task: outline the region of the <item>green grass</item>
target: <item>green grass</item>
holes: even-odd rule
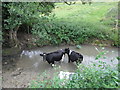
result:
[[[71,22],[71,24],[78,24],[80,25],[84,23],[86,26],[89,22],[90,23],[93,25],[93,28],[95,24],[96,26],[100,27],[98,26],[106,27],[107,30],[110,30],[111,27],[109,26],[107,26],[103,23],[99,21],[103,19],[104,19],[106,14],[110,8],[115,7],[117,7],[117,3],[94,3],[91,5],[87,5],[89,4],[84,5],[80,4],[77,4],[69,6],[64,4],[62,5],[61,6],[56,4],[56,8],[57,7],[53,12],[55,13],[57,19],[62,21]],[[109,21],[108,24],[110,23]]]
[[[99,19],[105,15],[108,9],[113,7],[118,5],[116,4],[118,3],[94,3],[91,5],[83,5],[79,4],[75,5],[77,4],[69,6],[64,4],[62,5],[58,5],[56,4],[57,9],[56,7],[53,11],[56,15],[57,18],[62,19],[60,18],[64,19],[63,18],[65,19],[73,17],[73,20],[77,18],[79,20],[81,21],[81,18],[84,20],[88,19],[93,20],[94,18],[93,19],[94,15],[97,19],[97,20],[94,21],[98,21],[98,18]],[[75,16],[76,18],[74,18]]]
[[[60,20],[60,21],[64,23],[65,22],[69,22],[67,23],[75,24],[78,28],[79,26],[79,30],[82,30],[81,26],[82,27],[90,29],[91,34],[92,33],[94,33],[98,31],[103,32],[106,36],[106,34],[110,33],[110,34],[114,32],[110,31],[114,29],[114,24],[116,23],[114,23],[116,19],[115,18],[111,18],[111,16],[117,15],[117,12],[113,12],[109,13],[107,12],[112,8],[117,8],[117,3],[112,3],[112,2],[110,3],[94,3],[91,5],[87,5],[89,4],[83,5],[78,3],[74,5],[69,6],[64,4],[62,5],[61,6],[56,4],[57,7],[59,7],[55,9],[54,12],[58,21]],[[117,30],[114,35],[115,36],[108,37],[109,40],[111,40],[111,39],[116,42],[116,39],[118,39],[117,34],[118,36]],[[108,13],[109,15],[106,14]],[[117,38],[114,38],[115,37]]]
[[[44,37],[45,40],[49,41],[48,43],[56,44],[60,44],[66,42],[67,44],[71,44],[69,43],[72,42],[75,44],[80,44],[88,41],[92,39],[109,40],[111,41],[113,45],[119,46],[118,35],[118,31],[115,27],[116,18],[113,17],[116,16],[117,16],[117,3],[110,2],[108,3],[94,3],[91,5],[85,4],[87,5],[83,5],[79,3],[77,3],[73,5],[67,5],[63,3],[55,3],[56,7],[53,11],[52,14],[55,14],[55,18],[54,16],[51,21],[43,23],[43,25],[39,25],[39,24],[36,26],[34,27],[38,29],[38,31],[40,31],[35,33],[37,34],[41,32],[46,32],[45,30],[48,29],[46,30],[50,32],[53,34],[44,35],[48,37]],[[110,12],[111,8],[116,8],[111,11]],[[36,29],[32,30],[35,32]],[[45,23],[46,25],[45,27],[44,25]],[[43,27],[44,28],[46,29],[43,30]],[[40,28],[37,28],[38,26]],[[42,35],[44,36],[43,33]]]

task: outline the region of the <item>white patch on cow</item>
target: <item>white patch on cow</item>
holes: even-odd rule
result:
[[[69,56],[72,52],[72,51],[71,49],[69,52]]]
[[[64,56],[63,54],[61,62],[62,61],[63,63],[65,56],[65,54]]]
[[[52,68],[53,67],[56,65],[52,64]]]
[[[45,55],[47,54],[42,54]]]

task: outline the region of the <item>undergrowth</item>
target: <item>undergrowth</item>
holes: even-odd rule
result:
[[[108,40],[112,42],[112,45],[117,46],[119,46],[118,33],[118,31],[116,27],[117,21],[117,3],[94,3],[91,5],[85,5],[77,4],[69,6],[67,5],[61,4],[61,5],[56,3],[56,7],[53,11],[49,17],[43,16],[43,19],[38,22],[40,23],[35,24],[32,29],[32,33],[39,36],[40,39],[34,43],[36,43],[42,45],[53,44],[55,45],[63,43],[70,44],[72,43],[77,44],[82,44],[86,42],[88,42],[93,39],[97,39],[106,41]]]

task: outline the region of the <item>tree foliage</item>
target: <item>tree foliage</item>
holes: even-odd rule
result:
[[[54,8],[54,4],[52,3],[38,2],[40,3],[36,2],[30,2],[32,3],[26,2],[14,2],[10,3],[3,3],[3,7],[7,8],[7,10],[4,9],[4,13],[3,14],[7,12],[10,14],[6,16],[8,17],[4,19],[4,23],[5,29],[6,29],[10,30],[15,28],[15,27],[25,23],[26,24],[31,25],[37,22],[39,19],[40,17],[41,19],[42,15],[49,15],[49,14],[52,10]]]
[[[54,7],[54,3],[50,2],[12,2],[8,3],[8,1],[6,4],[6,2],[2,4],[3,9],[2,14],[3,12],[3,31],[4,33],[7,29],[9,33],[10,44],[14,44],[11,46],[18,46],[20,44],[17,38],[17,31],[19,30],[20,26],[24,25],[32,27],[34,24],[39,23],[41,22],[41,18],[43,18],[43,16],[48,16],[50,12],[51,12]]]

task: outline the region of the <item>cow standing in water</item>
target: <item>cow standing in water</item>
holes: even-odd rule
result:
[[[73,51],[68,48],[65,48],[65,53],[67,53],[69,60],[68,61],[69,63],[72,62],[76,61],[76,63],[81,63],[83,60],[83,55],[80,54],[80,53]]]
[[[62,58],[65,54],[65,50],[63,49],[60,50],[54,52],[48,53],[39,54],[41,55],[39,56],[43,56],[43,61],[47,61],[50,65],[51,63],[53,67],[55,61],[60,61],[60,60],[64,58]],[[62,61],[63,61],[64,60],[62,60]]]

